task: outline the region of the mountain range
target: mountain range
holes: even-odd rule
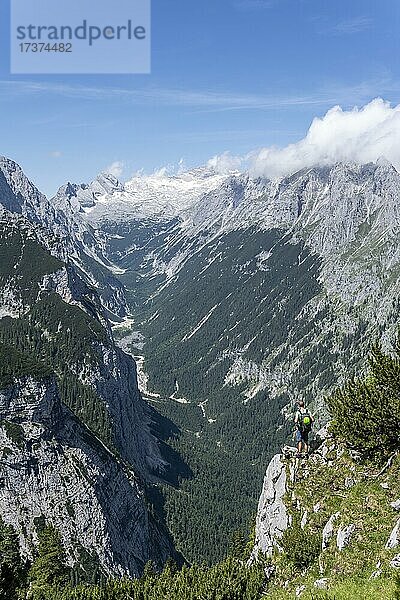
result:
[[[15,400],[0,403],[3,423],[16,423],[23,428],[26,446],[19,461],[39,460],[52,450],[44,444],[37,457],[34,436],[55,436],[63,462],[69,445],[83,447],[84,432],[89,437],[83,451],[94,472],[105,464],[123,479],[131,468],[139,480],[134,484],[154,498],[158,511],[162,510],[177,547],[187,559],[211,562],[224,554],[229,536],[236,529],[246,529],[254,513],[267,461],[288,438],[293,405],[301,396],[311,405],[321,425],[326,421],[324,396],[359,368],[372,340],[379,339],[389,349],[397,329],[399,306],[400,175],[385,159],[364,165],[346,164],[309,168],[279,180],[254,179],[240,172],[219,173],[207,167],[169,175],[164,170],[149,176],[140,174],[123,184],[107,173],[88,184],[66,183],[51,200],[40,194],[14,162],[3,158],[0,163],[1,244],[0,341],[53,370],[35,396],[49,418],[41,418],[40,433],[31,432],[32,412],[17,412],[35,379],[24,376],[4,391]],[[108,558],[98,550],[96,559],[109,572],[115,569],[139,572],[145,557],[158,556],[161,561],[173,550],[167,533],[141,500],[139,514],[125,503],[129,515],[137,514],[144,541],[124,555],[110,543]],[[35,535],[33,524],[38,509],[29,512],[17,493],[14,523],[28,548]],[[110,507],[118,501],[111,490],[92,486],[105,500],[101,510],[106,527],[118,532]],[[79,562],[71,538],[82,539],[79,518],[73,535],[66,524],[67,507],[57,523],[71,551],[71,562]],[[11,516],[4,508],[10,497],[0,495],[0,514],[10,522]],[[8,465],[4,489],[15,489]],[[47,507],[42,516],[53,521],[56,514]],[[17,456],[23,450],[10,442],[9,449]],[[50,393],[53,403],[41,403]],[[70,469],[65,461],[59,471]]]

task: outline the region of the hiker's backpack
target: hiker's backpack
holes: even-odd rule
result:
[[[305,411],[306,412],[300,413],[299,430],[304,433],[308,433],[311,431],[312,423],[312,418],[309,412]]]

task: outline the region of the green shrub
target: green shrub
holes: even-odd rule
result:
[[[318,557],[321,549],[321,541],[318,535],[306,529],[302,529],[298,515],[296,515],[291,526],[284,532],[281,542],[287,561],[295,567],[298,571],[302,571],[312,565]]]
[[[332,430],[339,437],[351,448],[361,453],[364,458],[380,461],[397,450],[400,444],[400,350],[398,346],[395,356],[390,356],[384,353],[377,344],[372,350],[369,359],[370,372],[366,378],[355,378],[333,394],[327,401],[328,406],[333,418]]]
[[[319,536],[311,532],[307,529],[302,529],[300,525],[297,515],[292,524],[284,533],[281,542],[286,558],[297,570],[301,571],[312,565],[318,557],[320,552],[321,544]]]
[[[396,589],[394,597],[394,600],[400,600],[400,574],[396,579]]]

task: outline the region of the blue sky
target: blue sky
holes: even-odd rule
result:
[[[1,4],[0,122],[2,143],[1,153],[15,159],[42,190],[50,194],[66,181],[87,181],[116,161],[124,163],[124,178],[142,168],[148,171],[183,160],[189,166],[202,164],[212,156],[228,150],[240,155],[262,146],[284,146],[303,138],[315,116],[322,116],[332,106],[339,104],[346,109],[369,102],[374,97],[381,96],[395,105],[400,102],[400,1],[394,0],[201,0],[152,0],[152,73],[148,75],[13,76],[9,74],[8,28],[8,6]]]

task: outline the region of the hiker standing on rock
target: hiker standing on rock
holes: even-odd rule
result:
[[[303,400],[298,400],[298,409],[295,415],[295,420],[294,418],[296,429],[295,433],[295,437],[297,444],[297,451],[298,449],[297,457],[301,457],[303,452],[307,457],[309,447],[308,443],[308,439],[314,419],[306,407]]]

